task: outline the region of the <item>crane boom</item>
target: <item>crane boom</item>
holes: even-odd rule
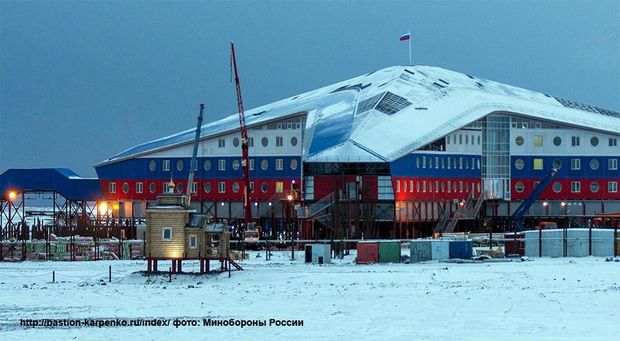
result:
[[[244,201],[243,205],[244,209],[244,225],[242,229],[243,234],[248,227],[251,219],[250,177],[249,174],[249,141],[247,129],[245,121],[245,117],[242,98],[241,89],[237,68],[235,50],[233,41],[231,41],[231,55],[234,72],[236,89],[236,93],[240,126],[242,157],[241,163],[243,174],[243,181]]]
[[[200,104],[200,109],[199,114],[197,120],[197,125],[194,143],[193,148],[192,158],[191,160],[189,174],[186,193],[187,197],[186,205],[189,207],[191,200],[191,193],[193,185],[193,180],[195,171],[197,168],[197,154],[200,137],[202,121],[203,121],[203,114],[205,106],[204,104]]]
[[[552,168],[548,175],[539,183],[522,203],[515,211],[510,217],[510,221],[511,221],[516,231],[522,231],[524,227],[523,219],[525,214],[551,182],[556,175],[558,171],[554,168]]]

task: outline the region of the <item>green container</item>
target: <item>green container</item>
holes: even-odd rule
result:
[[[396,241],[381,241],[378,243],[379,247],[379,263],[396,263],[400,262],[401,256],[401,246],[400,242]]]

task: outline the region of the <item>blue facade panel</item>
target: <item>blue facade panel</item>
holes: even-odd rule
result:
[[[615,179],[620,178],[620,171],[618,168],[611,170],[609,168],[609,160],[612,159],[618,160],[618,157],[592,156],[511,156],[511,177],[516,178],[544,178],[549,172],[554,165],[554,161],[559,160],[561,165],[555,178],[569,178],[574,179],[580,178]],[[543,159],[543,166],[541,170],[534,170],[534,159]],[[580,165],[579,169],[571,169],[571,159],[578,159]],[[522,169],[517,169],[515,165],[518,159],[522,159],[524,165]],[[592,160],[596,160],[598,163],[598,169],[592,169],[591,164]]]
[[[11,190],[22,191],[56,191],[66,199],[77,200],[95,201],[104,198],[98,179],[81,178],[71,170],[62,168],[56,169],[9,169],[0,176],[0,193],[3,194]]]
[[[390,164],[392,176],[403,177],[410,177],[465,178],[481,178],[480,161],[480,156],[468,154],[433,154],[417,153],[408,155],[395,161]]]

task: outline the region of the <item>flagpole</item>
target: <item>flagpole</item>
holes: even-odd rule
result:
[[[411,33],[411,29],[410,27],[409,36],[409,65],[412,66],[412,49],[411,44],[412,38]]]

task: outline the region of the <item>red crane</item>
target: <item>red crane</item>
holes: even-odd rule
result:
[[[241,230],[243,239],[245,236],[245,230],[248,228],[251,218],[250,178],[249,173],[249,155],[248,151],[249,147],[249,139],[246,125],[239,78],[237,68],[235,50],[233,41],[231,41],[231,52],[232,64],[234,69],[238,110],[240,124],[242,159],[241,165],[242,165],[244,188],[243,186],[244,194],[244,224]]]

